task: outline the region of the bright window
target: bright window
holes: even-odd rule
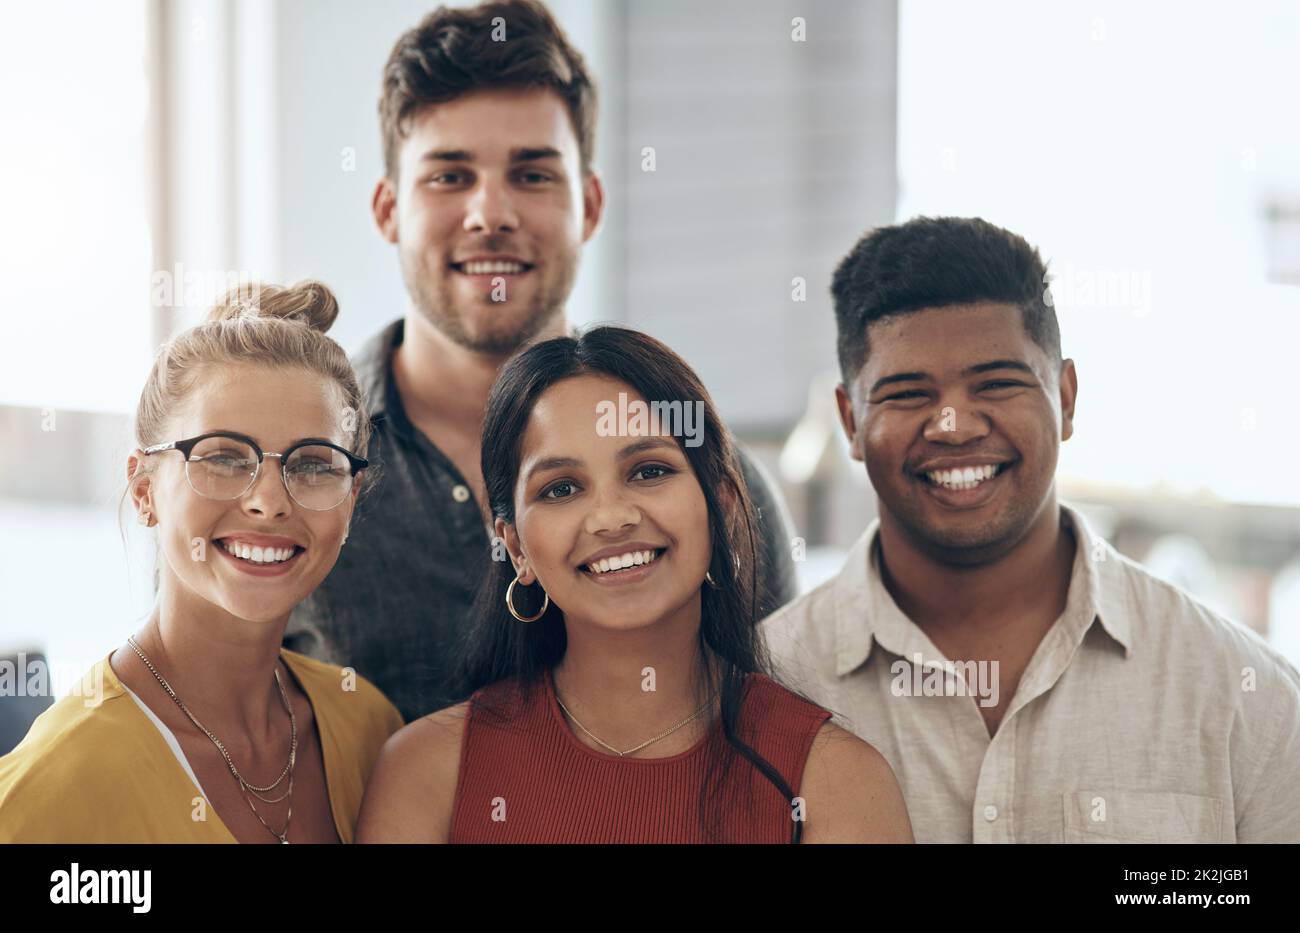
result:
[[[900,3],[898,215],[977,215],[1023,235],[1049,259],[1065,354],[1077,360],[1080,385],[1075,437],[1061,447],[1061,475],[1144,490],[1206,491],[1231,501],[1300,505],[1300,490],[1286,469],[1294,443],[1295,352],[1300,332],[1300,288],[1269,279],[1269,256],[1279,245],[1266,217],[1273,206],[1294,206],[1300,196],[1300,122],[1294,118],[1300,61],[1295,52],[1300,6],[1279,0],[1232,7],[1231,15],[1177,3],[906,2]]]
[[[4,217],[0,230],[0,268],[4,294],[0,306],[0,404],[43,408],[125,412],[133,409],[149,360],[151,318],[149,300],[151,245],[147,208],[148,102],[146,6],[142,0],[59,0],[7,8],[0,40],[0,118],[9,130],[0,149],[0,196]]]

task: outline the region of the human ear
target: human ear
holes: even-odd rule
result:
[[[514,568],[521,584],[530,585],[535,579],[535,574],[530,567],[528,559],[522,550],[520,539],[515,525],[497,517],[494,523],[494,529],[497,537],[504,542]]]
[[[583,243],[587,242],[599,228],[602,221],[605,201],[605,195],[602,181],[596,171],[590,171],[583,182]]]
[[[372,197],[372,214],[377,228],[386,241],[394,245],[398,243],[398,229],[396,215],[396,207],[397,195],[395,182],[386,176],[377,181]]]
[[[1070,359],[1065,359],[1062,364],[1059,382],[1060,401],[1062,416],[1062,441],[1067,440],[1072,436],[1073,430],[1072,424],[1077,396],[1077,375],[1074,361]]]
[[[138,447],[128,458],[127,470],[128,488],[132,501],[133,509],[139,517],[141,524],[152,525],[151,519],[156,517],[157,511],[152,494],[152,479],[145,467],[145,454]]]
[[[862,462],[864,458],[857,436],[856,416],[853,407],[853,401],[850,393],[843,383],[835,387],[835,394],[838,412],[842,429],[849,443],[852,458]]]

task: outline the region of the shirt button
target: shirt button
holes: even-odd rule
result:
[[[985,807],[983,813],[985,819],[989,822],[995,821],[998,815],[997,807],[991,804]]]
[[[452,494],[455,501],[462,503],[468,501],[470,494],[469,488],[461,483],[453,487]]]

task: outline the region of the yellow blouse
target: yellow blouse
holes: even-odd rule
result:
[[[162,842],[233,843],[237,841],[207,802],[199,803],[202,794],[173,752],[164,735],[125,688],[105,657],[85,676],[81,692],[64,697],[38,717],[21,743],[0,761],[0,842],[158,843]],[[335,827],[343,843],[351,843],[365,785],[385,740],[404,724],[399,712],[375,686],[360,676],[345,682],[342,668],[282,648],[281,656],[311,701],[322,748],[327,789]]]

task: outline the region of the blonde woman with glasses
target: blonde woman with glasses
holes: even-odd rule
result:
[[[156,532],[160,571],[155,607],[143,627],[100,661],[82,682],[93,689],[65,697],[39,717],[20,746],[0,760],[0,842],[350,842],[366,781],[381,747],[403,720],[377,688],[354,673],[280,648],[290,611],[328,575],[343,545],[364,480],[369,429],[356,377],[343,350],[325,334],[339,311],[332,293],[317,282],[291,287],[262,286],[221,300],[204,323],[179,335],[160,351],[141,396],[135,424],[137,447],[127,460],[128,493],[140,523]]]

